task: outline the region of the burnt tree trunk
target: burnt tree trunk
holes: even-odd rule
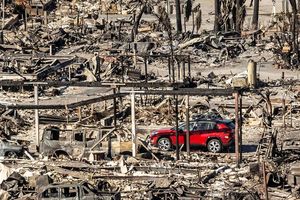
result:
[[[259,11],[259,0],[254,0],[254,9],[253,14],[252,25],[253,29],[257,30],[258,28]]]
[[[176,19],[177,33],[182,33],[182,28],[181,13],[180,4],[180,0],[175,0],[176,12]]]
[[[215,32],[219,32],[220,30],[220,23],[221,7],[221,2],[219,0],[215,0],[215,15],[214,30]]]

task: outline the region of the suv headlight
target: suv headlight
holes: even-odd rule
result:
[[[150,133],[150,137],[157,135],[158,132],[157,131],[153,131]]]

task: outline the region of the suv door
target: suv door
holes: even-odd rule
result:
[[[197,123],[196,121],[195,132],[193,136],[194,143],[198,145],[205,146],[207,140],[215,130],[216,128],[216,123],[211,121],[198,121]]]
[[[190,132],[190,144],[193,145],[197,145],[199,143],[198,140],[199,139],[198,136],[199,132],[198,134],[199,131],[197,129],[197,122],[191,122],[190,125],[190,130],[189,128]]]

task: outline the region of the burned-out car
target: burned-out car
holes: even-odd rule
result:
[[[38,192],[37,197],[38,200],[117,200],[121,199],[121,197],[120,192],[100,191],[97,189],[92,185],[85,181],[77,184],[52,184],[44,187]]]
[[[20,145],[16,142],[4,140],[0,140],[0,155],[1,157],[16,158],[22,156],[23,156],[24,152],[24,146]]]
[[[40,142],[39,152],[45,155],[59,157],[76,158],[80,157],[87,156],[88,150],[93,147],[95,143],[99,139],[100,129],[61,129],[58,127],[52,127],[54,126],[45,128]],[[96,145],[94,150],[99,150],[99,145]]]

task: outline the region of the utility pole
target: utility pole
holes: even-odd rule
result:
[[[176,21],[177,29],[177,33],[182,33],[182,24],[181,17],[180,0],[175,0],[176,12]]]
[[[215,0],[215,15],[214,30],[215,32],[219,32],[220,30],[220,23],[219,23],[221,11],[221,6],[219,0]]]
[[[254,8],[252,22],[252,28],[255,30],[259,29],[258,28],[259,11],[259,0],[254,0]]]

